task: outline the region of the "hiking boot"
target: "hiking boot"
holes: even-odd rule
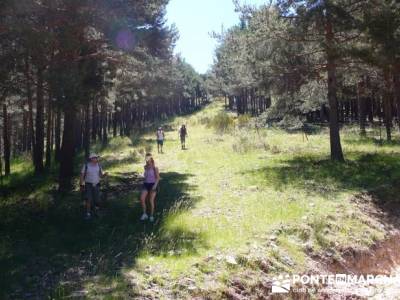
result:
[[[145,213],[141,216],[140,220],[143,221],[147,220],[148,219],[148,215]]]

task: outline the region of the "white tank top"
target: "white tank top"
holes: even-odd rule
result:
[[[163,140],[164,138],[163,131],[162,130],[158,130],[157,133],[157,139],[159,140]]]

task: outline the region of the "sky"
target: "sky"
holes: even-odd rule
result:
[[[180,37],[176,44],[175,53],[180,53],[185,59],[189,63],[200,73],[205,73],[213,63],[214,51],[217,43],[210,35],[211,32],[221,32],[222,26],[226,29],[239,23],[239,14],[234,12],[234,5],[232,0],[170,0],[167,9],[167,14],[168,24],[174,24],[178,29]],[[241,0],[240,3],[259,5],[269,2],[265,0]]]

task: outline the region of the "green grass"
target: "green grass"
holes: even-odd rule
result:
[[[205,109],[190,116],[174,118],[169,124],[174,130],[166,132],[165,154],[157,155],[153,133],[113,139],[106,149],[98,148],[103,158],[103,168],[110,172],[108,199],[101,218],[88,223],[82,220],[81,200],[78,191],[63,197],[47,191],[53,184],[51,179],[35,182],[35,190],[27,189],[8,201],[2,200],[0,206],[0,235],[1,297],[19,290],[44,296],[50,290],[52,297],[61,299],[75,291],[86,290],[85,298],[120,299],[140,295],[165,298],[189,298],[197,295],[219,297],[232,278],[248,272],[258,274],[265,259],[270,273],[303,271],[307,266],[307,248],[319,253],[326,249],[350,246],[364,247],[383,237],[384,233],[368,216],[349,200],[355,194],[366,191],[390,198],[395,184],[400,178],[400,146],[395,143],[376,143],[376,130],[369,130],[369,139],[360,139],[355,128],[349,127],[342,130],[344,152],[347,160],[342,164],[329,161],[329,142],[326,128],[319,128],[305,140],[302,133],[290,133],[274,128],[255,130],[250,126],[251,118],[243,117],[238,120],[228,113],[221,113],[221,103],[213,103]],[[140,210],[137,185],[141,183],[137,176],[143,169],[143,154],[151,150],[161,171],[161,191],[158,196],[157,221],[154,225],[139,223]],[[188,150],[180,150],[177,130],[184,122],[188,127]],[[24,173],[24,162],[15,175]],[[232,130],[232,120],[241,126]],[[27,172],[20,180],[29,182]],[[228,121],[230,130],[225,130]],[[218,121],[222,114],[224,121]]]

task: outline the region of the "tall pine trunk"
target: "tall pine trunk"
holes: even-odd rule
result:
[[[334,50],[334,36],[333,27],[330,19],[329,12],[328,13],[326,23],[326,32],[327,52],[326,50],[327,58],[327,64],[328,86],[328,100],[330,108],[329,111],[330,140],[331,155],[331,159],[335,161],[344,161],[340,138],[338,116],[337,86],[336,67],[336,60]]]
[[[59,162],[61,157],[61,114],[62,114],[60,106],[58,105],[57,107],[55,125],[54,135],[55,149],[55,161]]]
[[[34,153],[34,161],[35,173],[42,173],[44,170],[43,160],[44,152],[44,105],[43,82],[43,69],[38,68],[37,73],[37,82],[36,117],[36,131]]]
[[[52,123],[53,125],[52,118],[52,99],[51,95],[49,95],[47,105],[47,119],[46,138],[46,161],[45,165],[47,169],[51,167],[51,162],[52,142]]]
[[[393,78],[394,80],[394,93],[397,110],[397,118],[399,129],[400,131],[400,64],[396,66]]]
[[[27,151],[28,147],[28,114],[26,110],[24,108],[24,104],[21,105],[21,110],[23,111],[22,126],[22,151],[25,152]]]
[[[3,185],[3,164],[2,155],[0,154],[0,185]],[[0,152],[2,151],[2,139],[0,136]]]
[[[67,105],[64,109],[64,126],[62,142],[61,151],[60,167],[59,176],[59,191],[67,191],[71,190],[72,186],[73,169],[75,152],[75,111],[73,105]]]
[[[101,116],[102,120],[101,122],[102,126],[102,145],[105,146],[107,145],[108,141],[108,129],[107,110],[107,106],[105,102],[105,100],[103,100],[102,107],[102,112]]]
[[[360,135],[362,136],[366,136],[366,102],[367,100],[365,96],[365,83],[363,78],[362,80],[358,86],[358,105],[359,115]]]
[[[390,72],[388,69],[384,71],[384,75],[385,87],[383,103],[384,107],[385,124],[387,137],[387,141],[391,141],[392,114],[391,92],[391,87]]]
[[[32,86],[30,70],[29,56],[27,56],[25,60],[25,67],[26,89],[27,94],[28,112],[28,140],[27,149],[28,151],[32,151],[32,160],[34,159],[33,155],[33,151],[35,142],[34,121],[33,112],[33,103]]]
[[[10,123],[7,105],[5,102],[3,105],[3,150],[4,160],[5,176],[9,176],[10,174],[10,161],[11,151],[10,130]]]
[[[97,101],[94,99],[92,103],[92,116],[91,120],[92,122],[92,126],[91,137],[93,141],[96,141],[97,133],[97,113]]]
[[[118,116],[118,112],[117,105],[115,102],[114,107],[114,111],[112,121],[113,119],[113,137],[116,137],[117,136],[117,132]]]
[[[89,156],[90,148],[90,102],[88,102],[85,107],[85,117],[84,134],[84,138],[83,142],[84,144],[85,158],[86,160]]]

